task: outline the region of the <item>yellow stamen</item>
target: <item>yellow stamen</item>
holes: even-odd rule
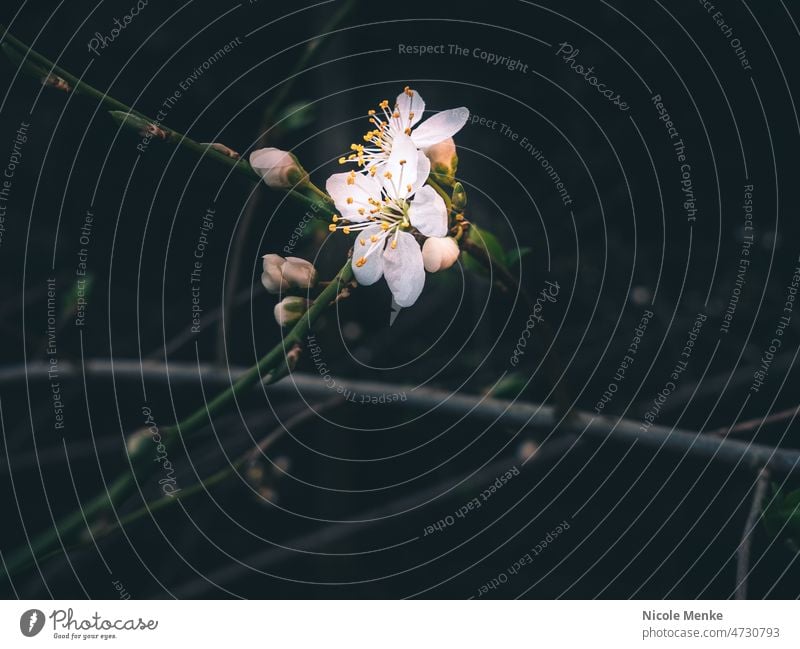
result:
[[[361,267],[367,262],[366,257],[361,257],[361,258],[357,260],[356,265],[357,267]]]
[[[335,224],[331,223],[328,227],[328,228],[330,232],[334,232],[337,230],[337,226]]]
[[[342,228],[342,230],[345,235],[349,235],[350,233],[350,228],[347,226],[346,226]]]

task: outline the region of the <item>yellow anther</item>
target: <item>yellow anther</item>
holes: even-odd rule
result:
[[[414,112],[409,112],[409,118],[410,120],[414,118]]]
[[[373,176],[375,175],[377,171],[377,167],[375,166],[373,166],[369,168],[369,172],[371,176]]]
[[[350,228],[347,226],[346,226],[342,228],[342,230],[345,235],[349,235],[350,233]]]
[[[334,232],[337,230],[337,226],[335,224],[331,223],[328,227],[328,228],[330,232]]]
[[[374,109],[370,109],[369,111],[368,109],[368,115],[372,116],[376,114],[376,111]]]
[[[361,258],[357,260],[356,265],[357,267],[361,267],[367,262],[366,257],[364,257],[362,256]]]
[[[374,243],[378,241],[378,236],[376,235],[371,235],[370,239],[372,243]]]
[[[353,197],[347,197],[346,200],[347,204],[352,204],[354,200]]]
[[[365,210],[362,206],[362,208],[358,208],[358,213],[363,216],[365,214]]]
[[[379,106],[381,109],[385,109],[388,108],[389,103],[388,100],[385,99],[380,102]]]
[[[404,165],[408,162],[404,159],[401,159],[399,162],[400,165]]]
[[[407,127],[404,131],[406,135],[410,135],[411,133],[411,128],[409,127]]]
[[[397,241],[396,239],[392,241],[391,246],[392,249],[396,249],[397,245]]]
[[[340,165],[341,164],[345,164],[347,161],[345,157],[340,157],[338,161]]]
[[[414,91],[408,86],[407,85],[404,89],[404,93],[409,96],[413,96]]]
[[[384,177],[388,179],[391,179],[392,177],[392,175],[390,171],[388,171],[384,173]]]
[[[361,246],[365,246],[366,244],[366,243],[365,239],[361,238],[359,241],[359,242]]]
[[[386,231],[387,230],[389,229],[389,224],[385,222],[382,222],[381,225],[382,230]]]
[[[335,224],[339,219],[339,216],[335,214],[332,216],[332,220]]]
[[[392,117],[396,119],[400,117],[400,115],[399,111],[395,111],[392,116]]]
[[[406,185],[407,192],[411,192],[412,190],[412,186],[410,183]]]
[[[464,215],[463,213],[459,213],[455,215],[455,219],[458,221],[460,221],[464,220]]]

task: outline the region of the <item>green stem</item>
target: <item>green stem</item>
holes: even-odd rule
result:
[[[314,322],[335,299],[341,287],[350,282],[353,276],[349,260],[342,268],[331,283],[321,292],[304,315],[284,338],[231,386],[181,421],[159,431],[168,451],[177,444],[179,437],[185,437],[205,425],[211,417],[232,403],[238,396],[264,378],[262,382],[269,383],[278,380],[288,371],[285,361],[285,355],[294,344],[300,343]],[[46,555],[63,543],[63,538],[71,536],[93,518],[119,504],[134,492],[139,481],[147,479],[159,466],[150,456],[151,449],[148,444],[141,444],[129,456],[133,470],[122,474],[111,483],[109,487],[60,521],[52,528],[38,536],[27,546],[21,547],[6,557],[5,570],[0,569],[0,580],[9,576],[30,563],[32,559]]]
[[[141,132],[154,132],[152,139],[161,140],[188,150],[200,156],[209,158],[234,170],[255,184],[262,180],[246,159],[231,157],[207,144],[203,144],[157,121],[104,93],[59,67],[15,37],[7,31],[1,49],[11,60],[21,66],[26,73],[43,81],[50,75],[55,75],[67,82],[69,88],[65,90],[93,98],[109,110],[112,118],[120,125]],[[312,187],[299,187],[288,190],[291,196],[309,205],[318,204],[318,208],[329,215],[333,213],[330,200],[320,202],[317,196],[318,188]],[[0,30],[5,30],[4,26],[0,24]]]

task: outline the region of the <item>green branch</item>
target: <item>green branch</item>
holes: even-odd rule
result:
[[[161,429],[161,435],[167,450],[174,448],[180,437],[185,438],[206,424],[212,416],[234,402],[237,397],[260,381],[267,383],[275,382],[291,371],[286,362],[286,355],[293,346],[301,342],[312,325],[327,307],[333,303],[342,287],[350,282],[353,276],[349,260],[335,277],[314,301],[308,310],[283,339],[230,387],[175,425]],[[55,526],[31,541],[30,546],[21,547],[6,557],[5,570],[0,569],[0,580],[8,577],[31,563],[33,559],[51,554],[63,541],[85,526],[89,520],[119,504],[136,491],[137,481],[145,480],[159,467],[158,463],[152,461],[152,447],[147,444],[141,444],[129,453],[132,470],[119,476],[102,492],[60,521]]]

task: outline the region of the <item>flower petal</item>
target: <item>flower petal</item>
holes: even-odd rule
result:
[[[391,153],[385,165],[380,171],[385,193],[391,198],[405,198],[414,190],[418,176],[418,159],[425,156],[419,153],[411,138],[405,135],[398,135],[393,139]],[[411,185],[411,190],[407,189]]]
[[[416,192],[413,200],[410,204],[408,215],[411,223],[419,232],[428,237],[444,237],[447,233],[447,208],[442,198],[430,185],[426,185]]]
[[[428,147],[454,135],[465,125],[469,117],[468,108],[462,107],[439,112],[429,118],[413,131],[411,137],[418,148]]]
[[[415,193],[418,189],[424,185],[428,178],[431,168],[431,163],[429,158],[424,153],[420,152],[417,158],[417,165],[416,178],[414,183],[412,183],[412,191],[410,195]]]
[[[384,274],[396,304],[402,307],[408,307],[413,305],[421,293],[425,282],[425,273],[421,249],[414,236],[406,232],[398,232],[396,240],[393,235],[386,246],[383,256]],[[392,247],[391,241],[396,241],[396,246]]]
[[[424,113],[425,107],[425,103],[420,95],[415,91],[409,90],[410,95],[404,91],[398,95],[395,106],[395,110],[400,113],[399,124],[393,120],[395,126],[400,133],[404,133],[406,128],[411,128],[420,121]]]
[[[372,207],[369,203],[368,199],[380,200],[381,196],[379,183],[372,177],[364,174],[352,172],[345,172],[331,175],[326,182],[326,188],[342,217],[351,221],[365,221]],[[363,210],[365,214],[360,214],[358,210]]]
[[[366,228],[357,233],[353,251],[353,260],[352,264],[354,275],[359,284],[366,286],[373,284],[380,279],[383,274],[383,249],[386,234],[378,224]],[[363,258],[365,262],[359,266],[359,261]],[[377,238],[375,242],[371,241],[373,236]]]

